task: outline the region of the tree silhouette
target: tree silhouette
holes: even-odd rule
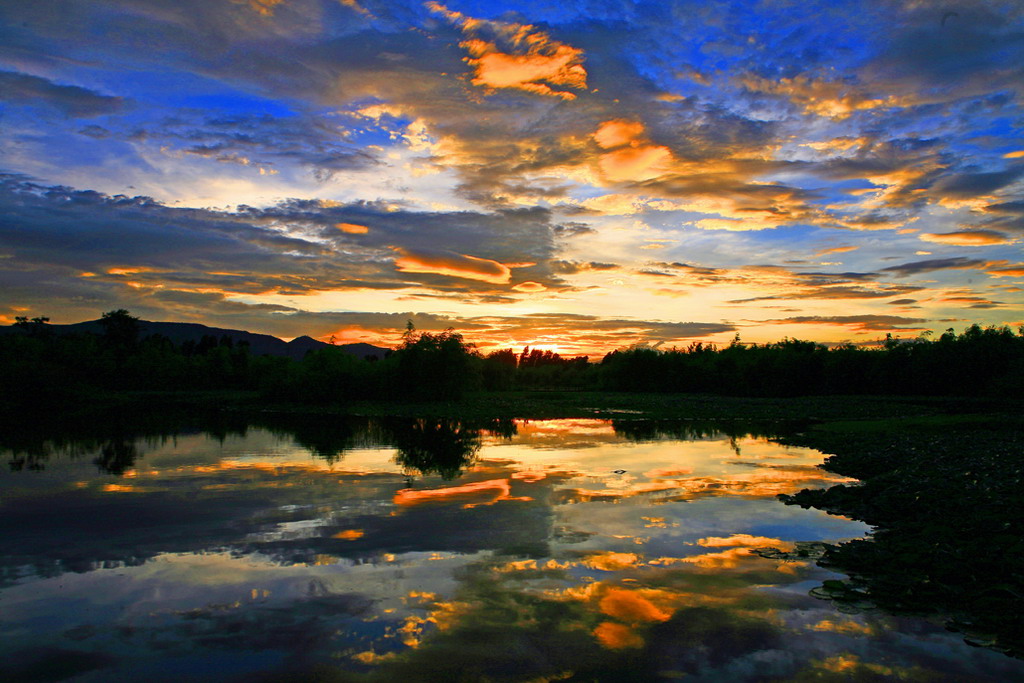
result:
[[[477,386],[479,382],[478,356],[473,349],[473,345],[465,342],[462,335],[449,328],[438,334],[418,333],[409,320],[402,343],[393,355],[397,363],[398,397],[420,400],[427,399],[456,400],[462,397],[466,391]]]
[[[140,331],[139,318],[131,315],[127,309],[118,309],[103,313],[100,322],[104,329],[104,338],[112,344],[130,347],[137,342]]]

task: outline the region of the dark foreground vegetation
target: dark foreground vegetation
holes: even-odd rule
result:
[[[817,557],[820,564],[850,576],[847,580],[829,581],[812,593],[834,601],[841,610],[853,612],[878,608],[890,613],[932,616],[943,620],[949,628],[964,633],[967,642],[1024,658],[1024,478],[1024,420],[1019,413],[1000,416],[929,417],[911,420],[828,424],[787,440],[834,454],[822,465],[828,470],[862,480],[860,485],[838,485],[822,490],[804,490],[792,496],[780,496],[785,502],[861,519],[876,528],[870,538],[801,549],[803,555]]]
[[[303,404],[349,404],[356,401],[458,401],[471,392],[499,392],[532,390],[685,393],[754,397],[847,395],[1024,397],[1024,332],[971,326],[958,335],[951,329],[936,339],[886,340],[878,349],[847,345],[830,348],[816,343],[789,339],[766,345],[744,345],[737,340],[723,348],[697,342],[684,349],[659,350],[643,347],[614,351],[593,363],[586,357],[567,359],[549,351],[524,349],[520,354],[508,349],[483,356],[453,330],[430,334],[409,328],[398,348],[382,357],[361,358],[334,346],[312,350],[301,359],[254,354],[248,345],[224,336],[177,343],[159,335],[142,336],[139,320],[123,310],[106,312],[100,322],[102,333],[56,334],[45,318],[21,319],[0,341],[0,407],[33,409],[91,399],[104,393],[132,391],[191,392],[205,390],[256,391],[263,401]]]

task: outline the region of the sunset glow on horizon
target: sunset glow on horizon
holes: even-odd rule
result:
[[[665,349],[704,343],[766,343],[788,338],[861,344],[970,326],[1024,325],[1024,5],[1010,0],[981,1],[954,8],[906,0],[831,2],[644,3],[322,0],[45,0],[0,6],[0,146],[0,325],[22,316],[47,316],[55,323],[79,322],[121,307],[146,320],[194,322],[279,336],[396,345],[410,320],[420,332],[453,329],[483,352],[524,347],[592,357],[638,343]]]

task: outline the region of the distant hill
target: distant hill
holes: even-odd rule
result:
[[[287,343],[274,336],[233,329],[211,327],[195,323],[173,322],[158,322],[139,320],[140,338],[159,334],[178,345],[188,341],[199,343],[204,336],[212,336],[219,340],[225,336],[234,343],[247,342],[253,355],[267,355],[289,357],[300,361],[309,351],[331,346],[308,336],[300,336]],[[102,335],[105,330],[99,319],[71,324],[46,324],[46,329],[56,334],[71,334],[90,333]],[[383,358],[390,349],[365,343],[354,343],[335,346],[346,352],[361,358],[372,356]],[[2,326],[0,333],[17,333],[21,330],[14,326]]]

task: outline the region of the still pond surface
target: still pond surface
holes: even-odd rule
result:
[[[876,613],[844,613],[808,593],[834,575],[809,562],[759,557],[753,549],[861,537],[870,529],[860,522],[781,504],[774,495],[844,481],[817,468],[822,453],[773,443],[768,432],[739,425],[587,420],[508,421],[477,425],[455,422],[319,418],[292,425],[256,425],[140,436],[138,431],[103,437],[38,439],[2,451],[10,465],[0,476],[0,679],[40,681],[532,681],[755,681],[854,680],[987,681],[1024,680],[1024,663],[968,645],[937,623]]]

